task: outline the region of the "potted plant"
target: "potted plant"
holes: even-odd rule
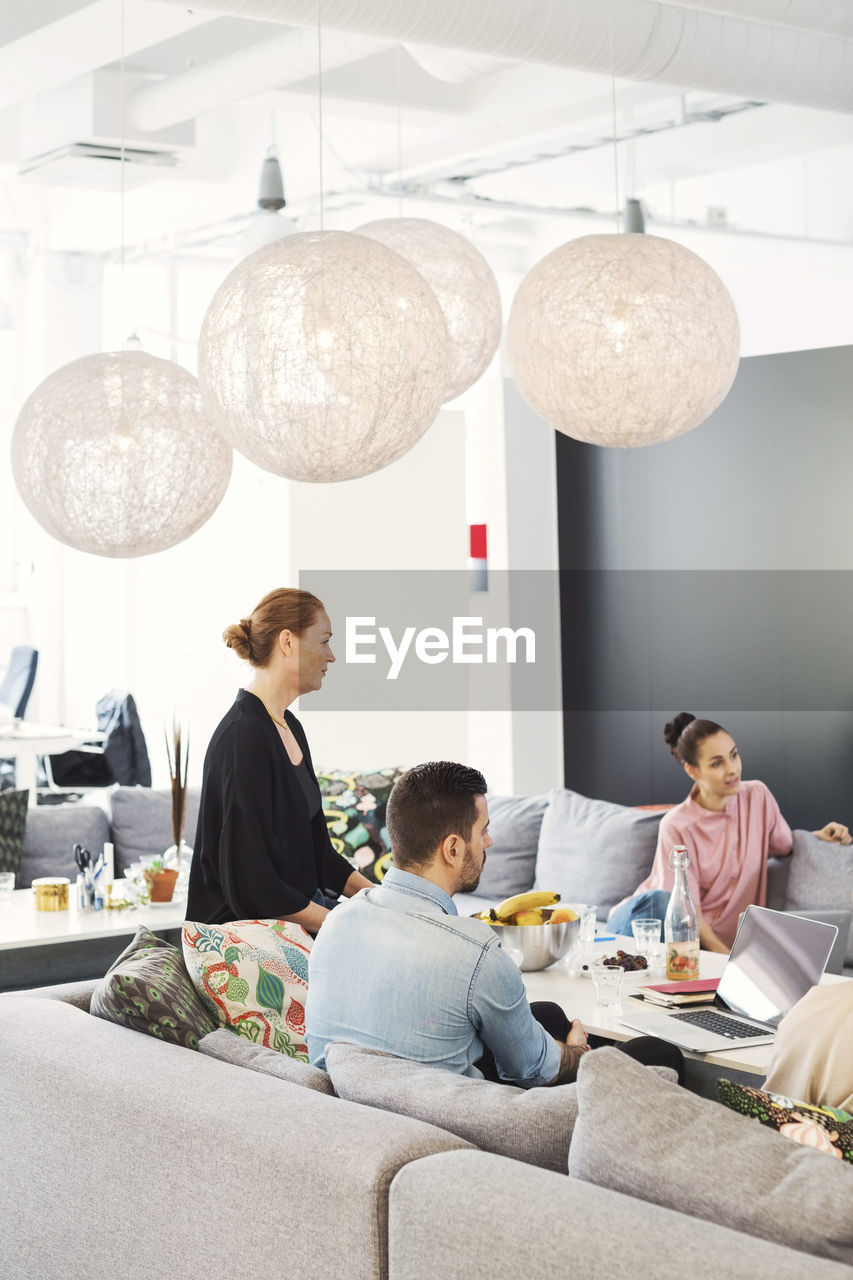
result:
[[[184,735],[180,725],[173,719],[171,744],[166,733],[166,748],[171,787],[171,809],[173,844],[163,854],[163,865],[174,870],[179,881],[179,892],[186,893],[193,850],[183,839],[186,813],[188,752],[188,735]]]
[[[143,874],[152,903],[164,903],[172,900],[178,875],[178,868],[165,868],[163,859],[155,858],[144,870]]]

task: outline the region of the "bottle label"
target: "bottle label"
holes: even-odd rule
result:
[[[666,975],[668,981],[693,980],[699,978],[699,966],[700,944],[697,940],[681,942],[670,941],[666,942]]]

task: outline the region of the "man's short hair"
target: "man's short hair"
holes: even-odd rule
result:
[[[395,783],[387,803],[386,820],[395,865],[401,869],[411,866],[421,866],[429,862],[439,845],[449,836],[455,834],[469,842],[477,816],[476,797],[487,793],[486,780],[479,771],[461,764],[443,761],[425,763],[411,768]]]

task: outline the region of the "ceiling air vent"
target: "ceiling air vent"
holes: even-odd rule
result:
[[[162,175],[162,170],[173,168],[180,162],[176,152],[164,148],[126,145],[123,150],[120,146],[106,143],[74,142],[29,158],[20,165],[19,178],[53,185],[118,190],[121,184],[122,155],[124,164],[124,186],[130,188],[149,182]]]

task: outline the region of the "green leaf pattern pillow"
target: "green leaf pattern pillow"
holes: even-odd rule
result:
[[[310,935],[296,923],[273,919],[242,921],[218,925],[184,922],[182,937],[184,960],[197,994],[218,1027],[225,1027],[250,1040],[305,1062],[309,1061],[305,1039],[305,1007],[308,988],[308,960],[312,943]]]

